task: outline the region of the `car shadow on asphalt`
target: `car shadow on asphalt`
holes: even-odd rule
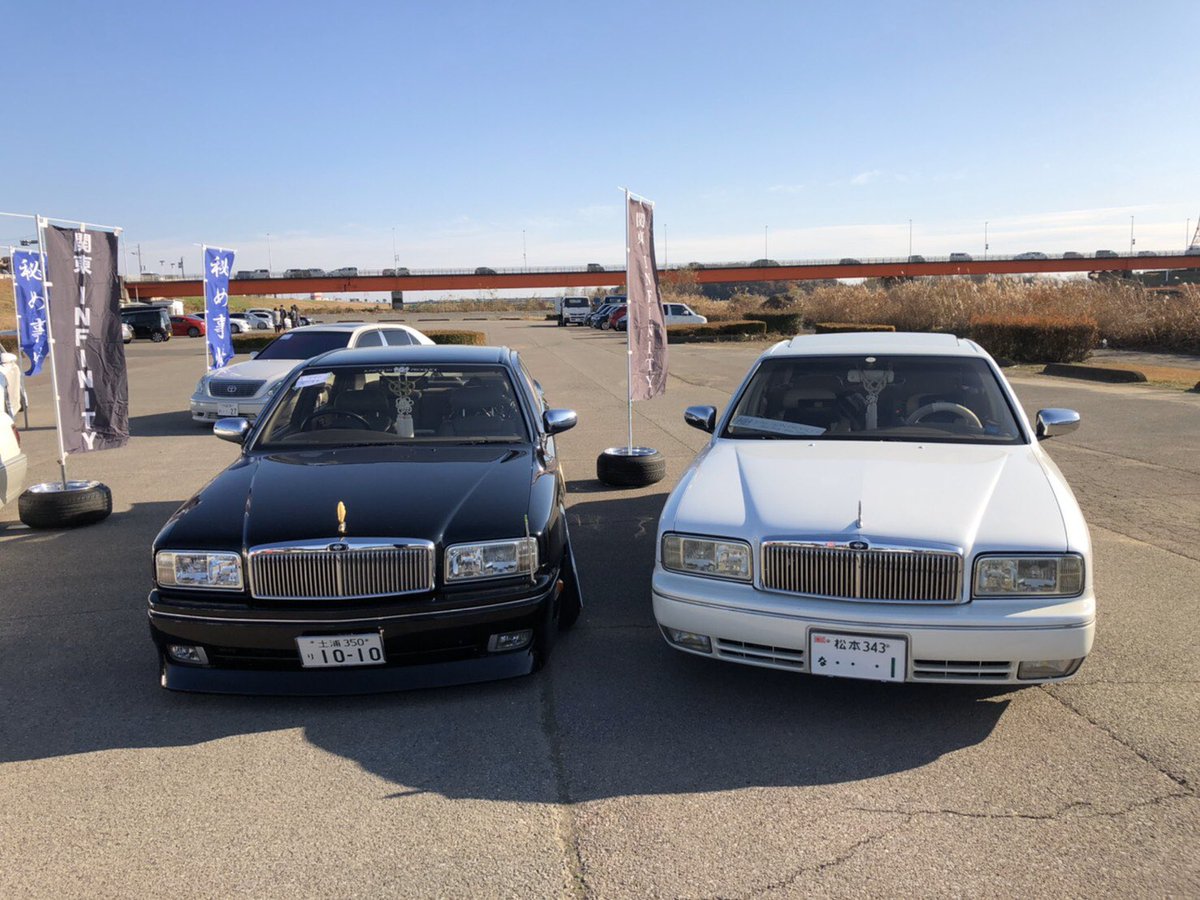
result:
[[[574,630],[562,636],[546,668],[529,677],[503,682],[375,696],[336,698],[237,697],[175,694],[158,688],[156,658],[146,630],[144,598],[149,585],[149,543],[176,503],[148,504],[109,523],[73,532],[38,533],[48,544],[0,545],[6,563],[15,556],[22,573],[6,580],[0,648],[0,761],[33,760],[113,749],[188,746],[229,738],[301,729],[307,741],[386,780],[379,797],[397,800],[426,791],[452,798],[557,803],[616,797],[839,783],[913,769],[988,739],[1008,706],[1007,690],[843,681],[723,663],[679,653],[665,645],[654,624],[649,594],[657,520],[666,493],[586,495],[567,509],[585,594],[585,611]],[[264,738],[263,753],[278,752],[278,746]],[[39,592],[50,595],[37,615]]]
[[[193,436],[211,433],[212,424],[197,422],[191,419],[190,413],[184,410],[137,416],[129,418],[129,428],[131,437],[152,437]]]

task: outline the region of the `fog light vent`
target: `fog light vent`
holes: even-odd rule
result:
[[[489,652],[501,652],[521,649],[529,645],[532,639],[533,633],[531,629],[490,635],[488,646]]]
[[[707,636],[673,628],[666,626],[662,626],[663,634],[669,642],[683,648],[705,653],[712,653],[711,639]]]
[[[1023,680],[1063,677],[1073,674],[1083,662],[1083,658],[1076,659],[1024,661],[1019,664],[1017,678]]]
[[[208,657],[203,647],[190,645],[170,644],[167,648],[168,655],[173,661],[193,665],[208,665]]]

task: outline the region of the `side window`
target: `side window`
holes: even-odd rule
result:
[[[684,306],[680,304],[670,304],[670,315],[685,316],[690,314]]]
[[[408,332],[402,329],[384,329],[382,333],[387,345],[390,346],[410,346],[413,342],[411,336]]]
[[[360,334],[353,346],[357,348],[383,346],[383,340],[379,330],[373,329]]]
[[[541,391],[538,387],[536,380],[531,376],[521,359],[517,357],[518,368],[525,386],[533,401],[534,408],[540,412],[547,408],[547,404]]]

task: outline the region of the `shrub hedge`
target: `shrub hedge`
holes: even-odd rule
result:
[[[244,333],[232,335],[234,354],[244,354],[262,349],[274,340],[278,336],[272,331],[261,331],[263,332]]]
[[[897,330],[894,325],[884,324],[853,323],[837,322],[818,322],[814,324],[815,333],[820,334],[853,333],[860,332],[893,332]]]
[[[487,345],[486,335],[482,332],[462,330],[429,330],[422,332],[436,344],[443,345],[465,345],[482,346]]]
[[[747,320],[764,322],[768,333],[793,336],[802,332],[804,328],[804,316],[799,313],[751,313],[746,316]]]
[[[668,341],[678,343],[730,340],[742,340],[765,336],[767,327],[766,323],[758,320],[734,320],[736,321],[713,322],[701,325],[685,325],[667,326]]]
[[[1010,359],[1019,362],[1060,363],[1084,361],[1098,342],[1100,334],[1095,320],[1084,318],[1079,319],[1029,316],[974,318],[970,324],[970,336],[994,357]]]

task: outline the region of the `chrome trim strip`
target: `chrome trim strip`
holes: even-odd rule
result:
[[[1066,630],[1089,627],[1095,624],[1094,616],[1085,622],[1066,625],[1038,626],[993,625],[975,624],[970,625],[944,624],[933,625],[899,624],[880,622],[865,623],[854,621],[822,618],[728,605],[682,597],[655,590],[651,594],[671,601],[727,612],[768,617],[813,624],[822,627],[830,626],[839,628],[862,629],[945,631],[961,630],[966,631],[994,630],[1007,631],[1035,631]]]

